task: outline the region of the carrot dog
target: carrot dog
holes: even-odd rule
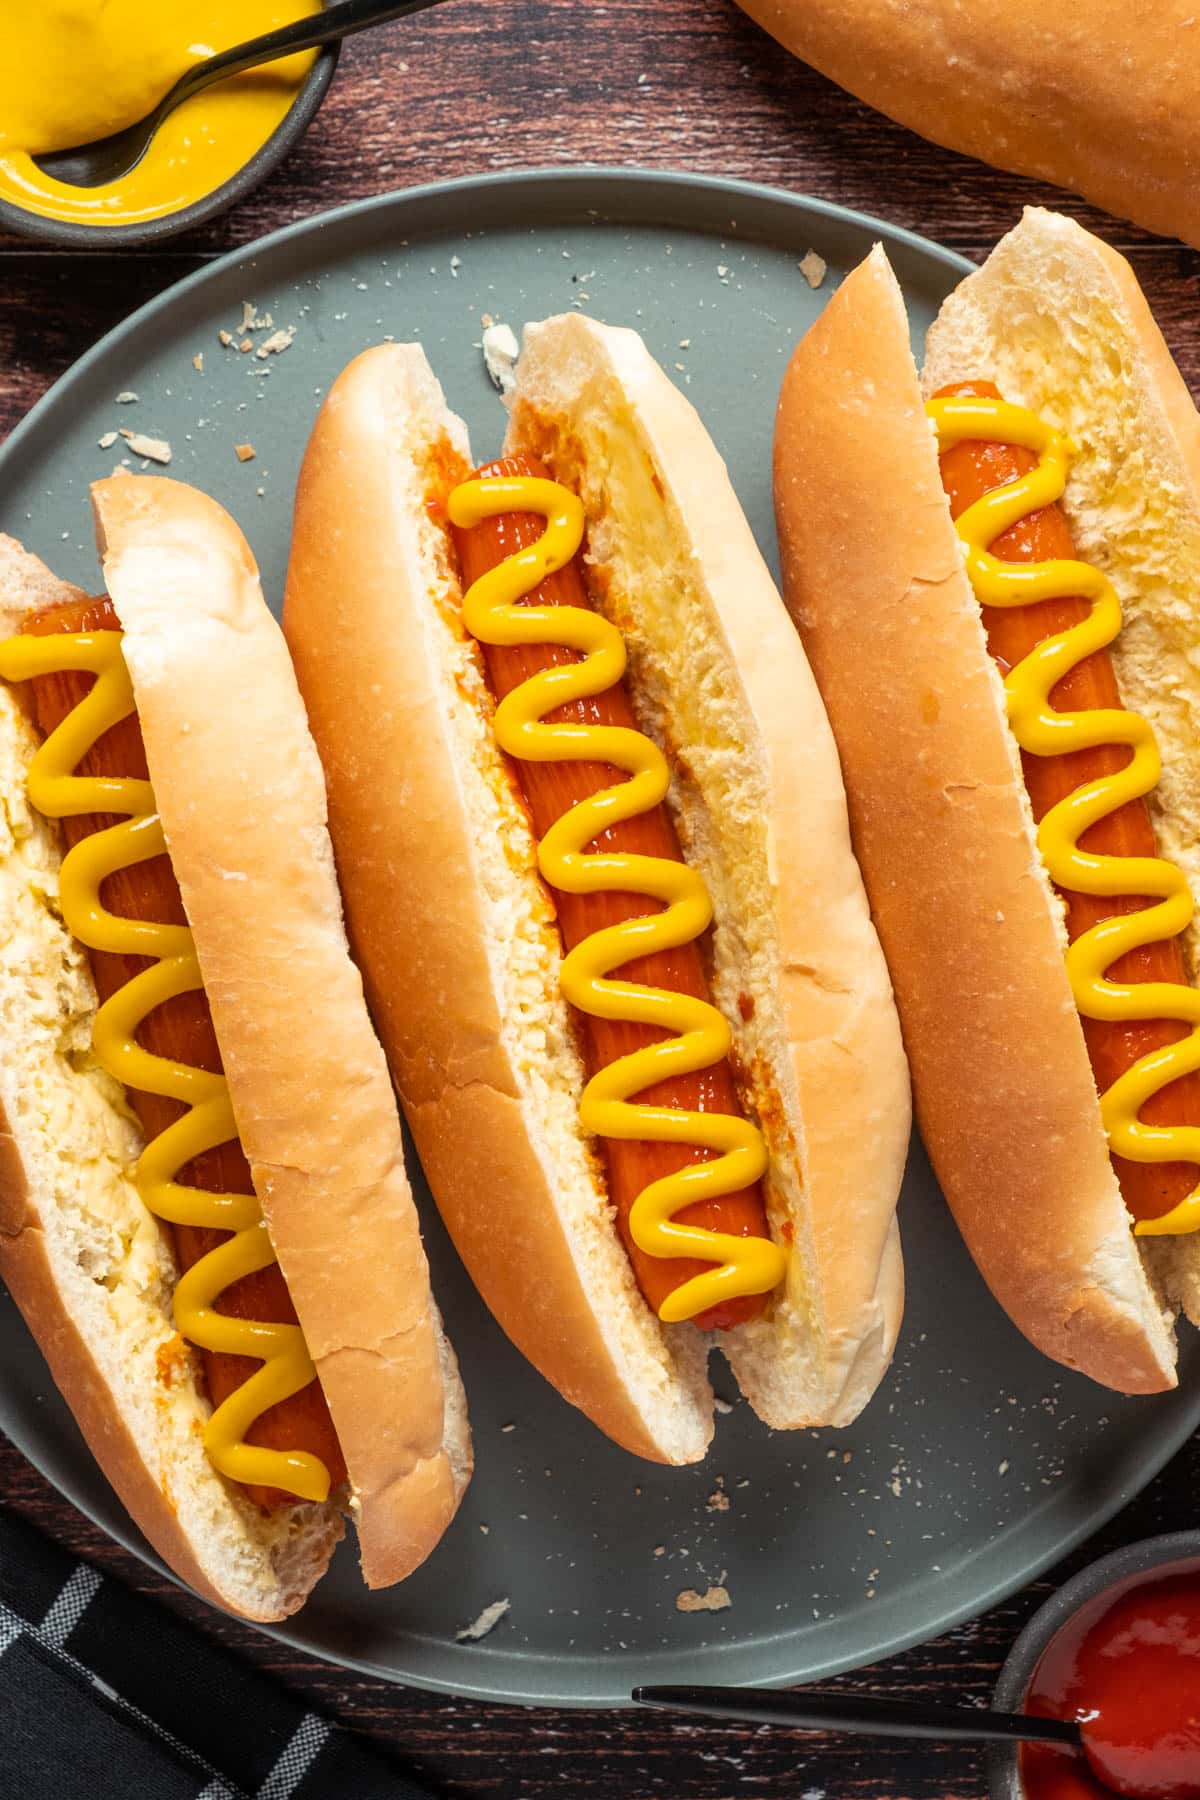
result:
[[[1200,538],[1200,420],[1126,262],[1070,220],[1034,209],[950,296],[930,331],[919,385],[900,293],[881,249],[850,275],[794,355],[780,400],[774,476],[787,599],[817,672],[841,748],[855,841],[893,976],[923,1135],[948,1200],[983,1274],[1020,1329],[1053,1357],[1122,1392],[1160,1391],[1176,1382],[1175,1313],[1200,1318],[1200,1026],[1193,897],[1200,879],[1193,797],[1199,772],[1194,601]]]
[[[65,586],[9,539],[0,540],[0,780],[15,828],[0,857],[0,913],[6,922],[0,991],[8,1047],[0,1092],[10,1147],[0,1181],[0,1268],[105,1471],[154,1547],[198,1592],[252,1618],[279,1619],[299,1606],[324,1568],[353,1507],[368,1583],[393,1582],[425,1559],[453,1515],[471,1466],[461,1389],[430,1291],[387,1071],[347,949],[324,823],[325,789],[282,636],[264,605],[251,555],[232,521],[206,497],[171,481],[117,477],[93,489],[108,595],[92,600]]]
[[[247,1433],[248,1442],[280,1450],[309,1449],[327,1467],[331,1490],[345,1483],[345,1462],[316,1376],[305,1388],[264,1412]],[[207,997],[201,989],[167,999],[146,1018],[138,1035],[143,1047],[156,1055],[219,1074],[223,1069]],[[119,917],[187,926],[187,918],[169,857],[163,856],[121,868],[107,877],[104,900]],[[235,1317],[296,1324],[296,1312],[277,1262],[228,1287],[221,1296],[221,1312]],[[77,774],[150,779],[136,712],[111,728],[77,763]],[[102,598],[42,608],[23,621],[28,634],[120,632],[120,622],[110,599]],[[70,716],[88,693],[92,681],[84,672],[64,671],[31,679],[36,725],[44,740]],[[209,1192],[254,1194],[252,1174],[240,1141],[235,1139],[203,1152],[190,1162],[189,1182]],[[253,1374],[253,1360],[202,1349],[205,1387],[216,1408]],[[147,959],[91,949],[87,955],[100,1003],[106,1002],[147,966]],[[132,1088],[128,1096],[147,1144],[184,1115],[184,1102]],[[176,1222],[167,1226],[182,1274],[223,1241],[225,1233]],[[117,822],[111,815],[91,814],[63,819],[62,834],[66,849]],[[258,1505],[270,1508],[291,1504],[294,1497],[279,1489],[247,1484],[247,1492]]]
[[[636,335],[572,315],[527,328],[503,459],[478,468],[419,346],[385,346],[356,359],[329,394],[304,457],[283,622],[329,783],[331,824],[353,945],[430,1186],[466,1265],[503,1327],[554,1386],[623,1446],[675,1464],[702,1458],[713,1430],[708,1343],[719,1342],[753,1408],[774,1427],[850,1421],[874,1392],[893,1350],[903,1297],[895,1205],[909,1131],[907,1076],[885,971],[851,852],[836,754],[807,665],[711,441]]]
[[[645,1253],[635,1242],[628,1223],[635,1199],[650,1183],[705,1156],[690,1145],[603,1138],[609,1194],[617,1210],[618,1225],[643,1296],[655,1310],[687,1280],[703,1272],[704,1265],[692,1259],[668,1260]],[[538,840],[575,804],[620,780],[620,772],[602,764],[521,761],[516,766]],[[538,539],[542,527],[535,515],[499,514],[470,530],[452,530],[465,587]],[[728,1057],[707,1069],[641,1090],[640,1102],[690,1110],[744,1114]],[[647,912],[634,896],[617,891],[577,896],[559,889],[554,902],[564,947],[568,951],[599,930]],[[697,942],[631,960],[622,970],[630,980],[711,1001],[710,988]],[[678,1222],[747,1236],[770,1237],[760,1182],[752,1186],[679,1211]],[[589,1075],[665,1035],[650,1026],[580,1014],[578,1020]],[[609,851],[684,861],[677,833],[663,804],[612,827],[603,839]],[[482,646],[491,692],[500,700],[538,670],[575,661],[573,653],[551,646]],[[638,727],[624,682],[550,716],[636,731]],[[525,604],[590,606],[579,563],[574,561],[541,583]],[[701,1329],[727,1329],[763,1312],[768,1296],[759,1292],[696,1312],[692,1321]],[[510,457],[477,470],[478,477],[549,477],[545,466],[529,457]]]
[[[1046,640],[1087,620],[1091,609],[1086,598],[1069,596],[1024,607],[980,607],[989,651],[1005,676]],[[1082,1018],[1081,1023],[1098,1092],[1104,1093],[1139,1060],[1187,1037],[1186,1027],[1177,1021],[1139,1017],[1128,1021]],[[999,443],[962,440],[940,456],[942,478],[955,520],[980,497],[1029,473],[1038,463],[1032,451]],[[1022,755],[1022,775],[1036,822],[1087,785],[1113,776],[1129,759],[1119,746],[1105,744],[1052,756]],[[1198,1183],[1195,1163],[1132,1161],[1113,1152],[1112,1161],[1127,1208],[1135,1220],[1159,1218],[1184,1201]],[[1022,563],[1077,556],[1073,536],[1062,507],[1056,503],[1026,517],[993,540],[992,552],[1005,561]],[[1082,833],[1080,847],[1098,856],[1153,858],[1159,853],[1147,800],[1139,796],[1108,813]],[[1099,648],[1073,666],[1057,684],[1052,698],[1061,712],[1121,707],[1122,703],[1111,652]],[[1187,985],[1189,976],[1179,935],[1170,935],[1118,956],[1108,971],[1117,982]],[[1127,894],[1104,896],[1055,887],[1064,903],[1067,937],[1072,942],[1110,917],[1142,911],[1151,904],[1149,897]],[[1151,1095],[1141,1110],[1143,1121],[1160,1126],[1200,1126],[1200,1078],[1192,1073]],[[965,394],[1002,398],[993,381],[955,383],[939,390],[936,399]]]

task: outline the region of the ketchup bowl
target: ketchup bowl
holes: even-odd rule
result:
[[[1200,1791],[1200,1534],[1191,1531],[1145,1540],[1107,1555],[1072,1578],[1040,1609],[1018,1637],[1001,1672],[993,1702],[999,1711],[1027,1711],[1081,1720],[1088,1759],[1045,1746],[995,1746],[988,1756],[990,1800],[1101,1800],[1119,1793],[1172,1800],[1194,1800]]]

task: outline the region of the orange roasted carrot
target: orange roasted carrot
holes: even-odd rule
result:
[[[1002,673],[1007,673],[1042,641],[1087,617],[1089,601],[1068,597],[1015,608],[981,607],[989,648]],[[985,493],[1028,472],[1037,462],[1033,452],[993,442],[967,441],[949,448],[941,457],[942,478],[955,518]],[[1103,1093],[1141,1057],[1186,1037],[1188,1027],[1171,1020],[1123,1022],[1083,1020],[1082,1025],[1098,1090]],[[1102,746],[1051,757],[1022,755],[1025,782],[1036,820],[1081,786],[1126,766],[1129,752],[1121,746]],[[1136,1220],[1163,1216],[1195,1189],[1200,1172],[1192,1163],[1136,1163],[1114,1155],[1112,1160],[1127,1207]],[[1014,563],[1076,556],[1071,530],[1059,505],[1030,514],[993,542],[993,554]],[[1144,799],[1124,804],[1081,835],[1080,847],[1098,855],[1151,857],[1157,854],[1153,823]],[[1106,648],[1079,662],[1052,691],[1057,709],[1079,711],[1122,706],[1111,656]],[[1116,981],[1189,983],[1178,937],[1154,943],[1117,959],[1109,972]],[[1059,889],[1066,906],[1067,932],[1072,941],[1101,920],[1144,909],[1151,902],[1144,896],[1100,897]],[[1200,1076],[1186,1075],[1148,1100],[1141,1117],[1156,1125],[1200,1125]],[[937,396],[971,395],[999,398],[999,390],[989,380],[948,385]]]
[[[272,1449],[311,1451],[327,1465],[333,1489],[345,1480],[345,1464],[319,1382],[314,1381],[301,1392],[264,1413],[247,1434],[247,1441]],[[146,1018],[138,1040],[152,1053],[216,1073],[222,1066],[209,1005],[202,991],[171,998]],[[102,899],[111,912],[126,917],[187,924],[180,893],[169,858],[164,856],[117,871],[103,883]],[[296,1323],[296,1313],[277,1263],[230,1286],[220,1295],[219,1310],[234,1317]],[[78,766],[82,774],[146,778],[148,774],[141,730],[133,715],[103,736]],[[254,1192],[250,1171],[240,1143],[236,1140],[204,1153],[181,1171],[180,1180],[210,1192]],[[47,608],[26,618],[24,630],[37,635],[121,629],[110,600],[103,598]],[[37,726],[47,736],[78,704],[93,683],[87,673],[65,672],[37,678],[31,683]],[[208,1391],[215,1407],[260,1366],[252,1359],[214,1352],[200,1352]],[[148,965],[147,959],[92,950],[88,954],[98,993],[103,1002]],[[161,1133],[187,1110],[181,1102],[131,1089],[129,1098],[147,1141]],[[180,1269],[187,1270],[229,1234],[182,1225],[163,1225],[173,1238]],[[90,815],[61,821],[68,846],[117,821],[110,816]],[[271,1488],[247,1487],[247,1494],[267,1509],[295,1502],[293,1496]]]
[[[629,1213],[639,1194],[652,1182],[709,1156],[700,1148],[645,1141],[603,1139],[609,1190],[622,1236],[643,1295],[656,1311],[668,1295],[708,1265],[692,1260],[668,1260],[647,1255],[634,1244],[628,1228]],[[626,777],[606,764],[565,762],[514,764],[537,838],[578,802]],[[545,523],[535,515],[512,513],[454,532],[464,587],[541,536]],[[560,932],[566,950],[607,926],[659,910],[654,900],[621,892],[576,896],[554,889]],[[709,1069],[646,1089],[634,1100],[688,1110],[744,1115],[728,1060]],[[699,943],[629,961],[619,972],[631,981],[712,1000]],[[761,1187],[757,1185],[680,1210],[679,1221],[742,1236],[769,1236]],[[648,1026],[575,1014],[588,1075],[666,1035]],[[574,652],[556,645],[504,647],[481,645],[491,686],[498,700],[545,667],[580,660]],[[596,845],[608,850],[681,861],[685,860],[667,810],[663,806],[609,829]],[[548,719],[639,728],[623,682],[593,699],[557,709]],[[526,604],[590,606],[578,558],[527,595]],[[727,1328],[762,1313],[767,1295],[739,1297],[696,1316],[695,1323],[704,1329]],[[509,457],[484,466],[479,476],[547,475],[534,459]]]

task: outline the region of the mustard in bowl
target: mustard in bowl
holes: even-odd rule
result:
[[[51,241],[113,246],[152,241],[198,224],[245,194],[277,164],[308,127],[332,79],[338,47],[306,52],[223,81],[183,102],[163,123],[142,162],[118,181],[94,188],[68,186],[39,168],[35,157],[100,139],[143,119],[193,62],[322,10],[322,0],[36,0],[0,0],[0,228]]]

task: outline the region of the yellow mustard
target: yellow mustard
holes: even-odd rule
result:
[[[1138,1116],[1149,1099],[1181,1076],[1200,1070],[1200,991],[1166,982],[1117,983],[1105,977],[1113,963],[1130,951],[1178,935],[1192,920],[1195,903],[1184,873],[1161,858],[1097,856],[1080,849],[1080,835],[1119,807],[1152,792],[1161,776],[1161,757],[1148,721],[1129,710],[1100,708],[1063,714],[1051,704],[1051,691],[1074,666],[1116,640],[1122,624],[1119,599],[1104,573],[1081,561],[1058,559],[1017,565],[992,556],[989,545],[1028,514],[1061,500],[1074,446],[1027,408],[990,397],[960,396],[933,400],[926,406],[942,450],[967,439],[994,441],[1027,449],[1040,458],[1031,472],[982,496],[956,520],[971,584],[982,605],[1018,607],[1075,595],[1093,602],[1088,618],[1041,643],[1008,674],[1005,683],[1009,722],[1022,751],[1046,757],[1104,745],[1127,745],[1132,756],[1123,769],[1081,787],[1046,813],[1038,828],[1038,849],[1050,877],[1060,888],[1100,896],[1144,895],[1158,899],[1154,906],[1102,921],[1078,937],[1067,950],[1066,963],[1075,1004],[1084,1018],[1125,1022],[1166,1019],[1194,1027],[1182,1040],[1141,1058],[1100,1097],[1102,1118],[1111,1151],[1133,1162],[1200,1162],[1200,1127],[1151,1126]],[[1139,1235],[1175,1235],[1200,1230],[1200,1184],[1190,1196],[1161,1217],[1139,1221],[1134,1228]]]
[[[91,746],[136,708],[118,631],[19,637],[0,643],[0,678],[14,683],[71,669],[98,677],[87,696],[47,738],[31,762],[27,781],[30,803],[47,818],[65,818],[97,813],[124,815],[121,823],[83,838],[62,860],[59,901],[66,926],[80,943],[96,950],[155,959],[99,1009],[92,1040],[99,1064],[126,1087],[187,1103],[189,1111],[147,1145],[134,1171],[137,1188],[150,1212],[170,1223],[233,1233],[182,1275],[174,1295],[174,1320],[185,1339],[202,1350],[255,1358],[263,1365],[214,1411],[205,1427],[205,1447],[218,1472],[237,1483],[279,1489],[307,1500],[325,1500],[330,1484],[326,1465],[313,1454],[247,1445],[245,1435],[260,1415],[314,1381],[315,1372],[298,1325],[241,1320],[217,1312],[215,1303],[222,1290],[277,1260],[255,1195],[212,1193],[179,1184],[174,1177],[192,1158],[238,1137],[225,1077],[153,1055],[135,1041],[142,1021],[166,1000],[204,986],[189,927],[120,918],[104,909],[100,884],[115,872],[166,853],[164,835],[148,780],[75,776],[74,771]]]
[[[126,225],[172,214],[208,195],[237,172],[273,134],[294,101],[315,53],[289,58],[219,84],[188,101],[166,120],[142,163],[121,181],[87,190],[63,184],[43,172],[32,158],[106,137],[144,118],[193,63],[251,37],[320,11],[322,0],[0,0],[0,198],[45,217],[100,226]]]
[[[669,771],[663,754],[646,735],[623,727],[546,722],[544,715],[564,705],[601,694],[621,680],[626,666],[626,648],[618,629],[590,608],[519,605],[546,577],[570,563],[582,542],[585,518],[579,498],[552,481],[533,477],[490,477],[464,482],[449,495],[448,516],[461,529],[516,510],[545,518],[544,536],[473,583],[463,599],[464,624],[474,638],[496,646],[559,644],[582,654],[584,661],[542,670],[509,693],[496,708],[495,733],[501,748],[519,761],[597,761],[627,772],[629,779],[581,801],[554,823],[537,846],[539,871],[550,887],[577,894],[617,891],[659,899],[667,910],[595,931],[564,957],[561,988],[570,1004],[591,1016],[655,1026],[674,1035],[619,1059],[590,1078],[581,1099],[581,1119],[586,1131],[600,1137],[692,1144],[720,1153],[652,1183],[637,1196],[630,1213],[630,1232],[641,1251],[660,1258],[694,1258],[714,1265],[678,1287],[659,1308],[664,1323],[690,1319],[724,1301],[774,1290],[786,1272],[786,1252],[767,1238],[720,1233],[676,1222],[674,1215],[689,1204],[739,1191],[761,1179],[769,1163],[759,1128],[736,1116],[630,1104],[630,1097],[658,1082],[709,1068],[729,1055],[730,1026],[715,1006],[694,997],[608,977],[631,959],[682,946],[708,929],[713,908],[699,873],[673,860],[620,853],[586,854],[586,847],[608,828],[652,810],[668,795]]]

